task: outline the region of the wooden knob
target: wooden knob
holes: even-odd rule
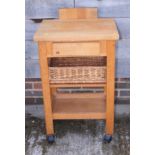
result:
[[[56,54],[59,54],[61,52],[57,51],[56,50]]]

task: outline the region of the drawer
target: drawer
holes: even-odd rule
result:
[[[90,56],[101,55],[100,42],[77,42],[79,43],[75,42],[77,43],[53,43],[52,49],[53,47],[53,53],[51,50],[51,55],[55,57],[72,56]],[[106,51],[103,47],[102,49],[102,55],[105,55],[105,51]]]

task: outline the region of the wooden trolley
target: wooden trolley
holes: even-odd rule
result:
[[[113,19],[104,18],[97,18],[97,8],[71,8],[69,9],[59,9],[59,19],[51,20],[43,20],[38,30],[34,36],[34,40],[38,42],[41,74],[43,93],[46,129],[47,135],[47,139],[50,143],[54,141],[54,129],[53,120],[57,120],[62,119],[62,120],[73,119],[106,119],[106,125],[105,134],[103,139],[106,143],[111,141],[114,128],[114,90],[115,68],[115,42],[119,37],[115,23]],[[104,88],[104,93],[95,93],[69,94],[57,93],[56,89],[64,87],[99,87]]]

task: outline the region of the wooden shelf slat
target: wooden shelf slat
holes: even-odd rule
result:
[[[104,83],[94,83],[90,84],[92,83],[88,84],[90,83],[77,84],[73,83],[75,84],[68,84],[64,83],[66,84],[50,84],[50,87],[54,88],[53,87],[59,88],[57,87],[67,87],[65,88],[69,87],[67,88],[74,87],[104,87],[107,85]]]
[[[96,93],[92,94],[92,93],[67,94],[63,94],[59,93],[61,94],[55,94],[55,96],[53,98],[53,119],[57,120],[60,119],[99,119],[105,119],[105,97],[104,93]]]

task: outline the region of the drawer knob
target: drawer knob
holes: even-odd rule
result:
[[[58,51],[56,51],[56,54],[60,54],[60,52]]]

